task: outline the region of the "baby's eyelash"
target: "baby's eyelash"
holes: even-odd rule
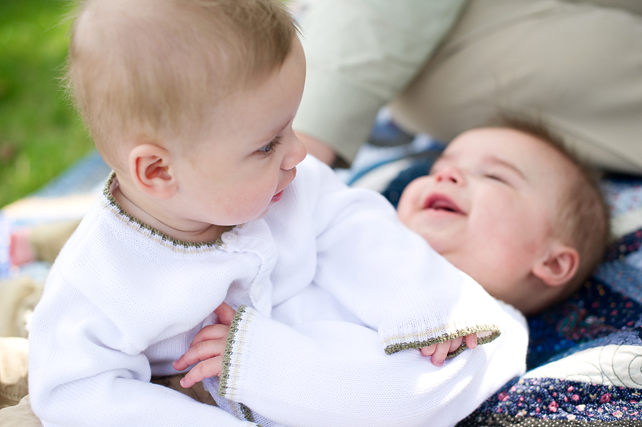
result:
[[[494,174],[485,174],[486,177],[493,180],[504,183],[506,182],[506,180],[499,176]]]
[[[275,147],[281,143],[280,138],[278,136],[275,138],[269,143],[260,149],[258,151],[264,154],[268,154],[272,152],[275,148]]]

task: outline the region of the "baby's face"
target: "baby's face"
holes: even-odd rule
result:
[[[279,201],[285,188],[291,183],[296,174],[296,165],[302,161],[306,154],[305,148],[292,131],[292,122],[300,103],[305,77],[305,59],[301,45],[296,38],[291,52],[282,67],[258,87],[232,94],[218,105],[211,121],[213,131],[186,156],[181,167],[182,189],[186,203],[182,207],[184,215],[194,220],[217,225],[236,225],[263,217],[272,206]]]
[[[510,303],[517,288],[528,276],[535,261],[544,255],[552,235],[553,219],[565,174],[566,160],[551,147],[528,134],[505,128],[482,128],[463,133],[453,141],[434,165],[429,175],[415,180],[406,188],[399,202],[398,215],[407,226],[425,238],[434,249],[456,266],[474,278],[493,296]]]

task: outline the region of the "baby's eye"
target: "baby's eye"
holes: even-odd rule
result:
[[[506,180],[499,176],[494,174],[484,174],[485,177],[502,183],[506,183]]]
[[[276,136],[271,142],[267,144],[263,147],[258,150],[261,153],[266,154],[270,154],[280,142],[280,138]]]

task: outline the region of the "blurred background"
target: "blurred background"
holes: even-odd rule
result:
[[[69,166],[92,150],[93,145],[65,93],[59,78],[63,76],[67,51],[69,22],[65,19],[70,8],[70,2],[66,0],[0,0],[0,208],[38,189]]]
[[[70,22],[67,18],[72,5],[72,0],[0,0],[0,208],[37,190],[92,150],[93,145],[79,118],[65,94],[60,79],[64,74]],[[297,1],[281,0],[296,5]],[[295,12],[301,7],[293,6]]]

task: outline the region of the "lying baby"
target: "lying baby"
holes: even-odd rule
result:
[[[608,212],[595,182],[580,163],[543,129],[514,121],[507,126],[475,129],[460,135],[448,147],[427,176],[415,180],[405,190],[399,203],[398,214],[404,224],[422,236],[444,257],[478,281],[491,295],[512,305],[527,315],[534,314],[572,294],[583,282],[599,261],[608,238]],[[213,325],[203,329],[185,355],[174,365],[179,370],[199,361],[201,366],[188,372],[181,384],[188,387],[199,381],[220,373],[221,357],[226,347],[229,328],[234,312],[229,308],[221,317],[227,325]],[[305,325],[309,320],[318,319],[318,313],[310,313],[310,304],[303,304],[300,313],[275,307],[274,316],[287,311],[289,317],[285,321],[291,325]],[[319,298],[320,289],[311,299]],[[451,351],[442,347],[437,352]]]
[[[505,127],[475,129],[458,136],[448,147],[432,168],[430,175],[416,179],[404,189],[398,207],[398,215],[404,224],[427,240],[434,249],[481,284],[491,295],[512,305],[527,315],[535,314],[576,291],[600,261],[609,237],[608,209],[597,186],[594,174],[565,149],[559,140],[539,125],[513,120]]]

